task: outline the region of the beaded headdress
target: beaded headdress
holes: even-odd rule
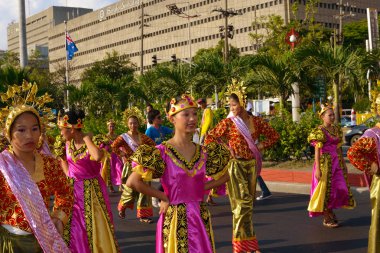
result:
[[[228,85],[227,91],[226,91],[225,95],[227,96],[226,101],[227,102],[228,102],[228,98],[233,94],[234,94],[238,97],[239,101],[239,104],[244,108],[245,108],[247,99],[246,92],[246,86],[244,86],[244,82],[243,81],[239,82],[235,79],[232,79],[232,83]]]
[[[59,111],[57,124],[59,128],[60,127],[67,128],[80,129],[84,127],[83,120],[79,118],[78,117],[77,122],[76,124],[72,124],[68,122],[69,120],[69,115],[65,114],[67,115],[61,116],[60,113]]]
[[[108,119],[107,126],[111,125],[115,125],[115,121],[112,119],[110,119],[109,121]]]
[[[321,109],[318,114],[319,114],[320,118],[327,110],[332,109],[333,109],[330,105],[326,103],[327,104],[321,104]]]
[[[15,119],[20,115],[25,112],[31,112],[38,118],[39,124],[41,131],[43,130],[43,127],[47,127],[50,120],[54,119],[54,116],[50,108],[44,105],[54,100],[46,93],[43,95],[38,97],[36,96],[38,89],[37,84],[32,84],[24,80],[21,86],[17,85],[9,86],[6,93],[0,93],[1,101],[8,105],[0,110],[0,114],[1,122],[1,126],[5,131],[5,136],[9,141],[11,136],[10,128]]]
[[[143,116],[141,111],[136,107],[132,107],[130,108],[125,110],[123,114],[123,120],[125,123],[125,125],[128,125],[128,122],[129,118],[134,117],[138,119],[139,125],[140,125],[144,124],[145,120],[145,118]]]
[[[171,99],[170,104],[171,106],[169,112],[168,111],[169,116],[171,116],[179,112],[189,108],[197,108],[197,104],[191,96],[187,94],[183,94],[180,101],[178,101],[174,98]]]

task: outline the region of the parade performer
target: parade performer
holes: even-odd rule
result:
[[[216,127],[209,132],[205,140],[206,145],[212,142],[226,143],[230,147],[230,151],[233,157],[228,164],[228,170],[230,178],[227,187],[233,215],[233,252],[249,252],[253,251],[260,252],[257,239],[253,227],[252,219],[253,211],[253,203],[255,198],[256,188],[256,178],[260,173],[262,161],[261,155],[261,151],[273,145],[279,138],[279,134],[265,121],[261,117],[251,116],[245,111],[246,97],[245,86],[234,79],[228,87],[227,94],[231,113],[228,118],[218,123]],[[259,137],[266,139],[258,143]]]
[[[213,128],[214,126],[213,122],[214,118],[213,112],[212,112],[211,108],[208,108],[207,105],[206,99],[202,98],[197,100],[198,106],[199,104],[203,112],[202,114],[202,118],[200,126],[200,144],[202,144],[204,143],[204,139],[209,130]]]
[[[103,179],[111,192],[114,193],[116,192],[113,187],[113,185],[120,186],[121,184],[121,176],[123,168],[123,164],[118,155],[113,152],[111,147],[113,142],[117,137],[117,134],[115,134],[115,123],[112,119],[107,122],[108,133],[105,135],[99,135],[94,138],[98,138],[101,143],[100,148],[105,149],[105,157],[102,161],[102,165],[101,174]]]
[[[152,222],[153,210],[151,197],[135,191],[125,185],[127,179],[132,172],[132,166],[130,157],[136,150],[139,146],[145,144],[154,147],[155,143],[152,139],[138,131],[139,127],[144,123],[144,118],[138,108],[133,107],[124,111],[123,119],[129,130],[128,132],[118,136],[112,145],[113,152],[123,159],[124,165],[122,176],[122,186],[123,192],[120,200],[118,206],[119,217],[123,219],[125,218],[125,212],[126,208],[133,209],[134,207],[135,199],[138,198],[137,203],[137,218],[139,218],[141,222],[150,223]]]
[[[62,237],[65,225],[68,220],[72,206],[73,196],[72,190],[61,167],[59,160],[38,152],[37,148],[44,125],[47,121],[49,108],[45,107],[45,103],[52,102],[50,96],[46,94],[40,97],[36,97],[37,85],[25,82],[20,86],[10,86],[7,92],[1,95],[2,102],[9,103],[9,107],[2,108],[0,115],[2,128],[9,145],[0,155],[0,252],[35,253],[40,252],[53,253],[70,252]],[[53,211],[49,214],[50,196],[55,196]]]
[[[380,172],[379,168],[380,160],[380,123],[377,123],[374,127],[365,131],[361,138],[350,147],[347,153],[347,156],[350,162],[358,169],[364,172],[367,179],[370,190],[370,197],[372,209],[371,225],[369,230],[368,253],[375,253],[380,252],[380,234],[379,228],[380,220],[379,216],[380,204]]]
[[[167,108],[170,122],[174,125],[174,136],[170,139],[155,147],[144,145],[140,146],[132,157],[134,171],[128,179],[127,185],[145,194],[161,199],[160,210],[160,217],[157,225],[156,240],[156,253],[187,252],[194,252],[211,253],[215,251],[210,215],[203,202],[204,191],[222,184],[228,180],[227,165],[229,158],[229,152],[227,148],[215,143],[203,147],[192,142],[192,136],[197,126],[197,106],[195,101],[189,96],[185,94],[178,98],[173,98]],[[149,180],[153,178],[159,178],[164,189],[164,193],[155,189],[144,183],[143,180]],[[205,183],[204,179],[206,174],[211,176],[216,180]]]
[[[337,218],[332,209],[343,208],[347,208],[351,209],[355,207],[355,201],[351,192],[347,177],[347,168],[343,159],[341,146],[342,144],[342,133],[340,127],[333,124],[335,117],[332,107],[328,106],[322,106],[319,115],[323,122],[321,125],[312,130],[307,139],[315,149],[315,160],[313,168],[311,189],[310,194],[310,201],[308,206],[309,216],[312,217],[324,215],[323,225],[330,228],[334,228],[339,226]]]
[[[82,132],[84,116],[84,112],[80,110],[70,110],[59,115],[58,124],[61,134],[65,140],[61,145],[57,144],[56,147],[62,146],[64,148],[56,151],[61,158],[62,167],[66,167],[74,189],[74,204],[72,214],[69,221],[70,231],[64,236],[68,242],[70,250],[74,253],[81,253],[104,252],[110,253],[119,252],[114,233],[114,228],[111,209],[106,186],[100,174],[101,165],[100,163],[103,157],[103,150],[93,143],[91,134]]]

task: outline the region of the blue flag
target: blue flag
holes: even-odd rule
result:
[[[78,51],[78,49],[68,33],[66,31],[66,46],[67,56],[68,60],[71,60],[73,58],[74,54],[74,53]]]

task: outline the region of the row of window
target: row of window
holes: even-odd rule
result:
[[[35,34],[27,34],[27,44],[32,44],[36,42],[37,41],[43,40],[48,41],[48,37],[45,31],[42,31],[42,32]],[[8,48],[10,48],[14,46],[18,47],[19,43],[19,37],[15,37],[13,38],[8,40]],[[32,38],[35,38],[41,35],[45,35],[44,37],[36,39],[33,41],[29,40]],[[13,43],[9,43],[13,40],[15,41]]]
[[[135,22],[125,25],[100,33],[92,35],[82,39],[76,40],[77,43],[90,40],[116,32],[135,26],[139,25],[141,21],[135,21]],[[148,33],[143,36],[147,37],[154,37],[158,35],[164,34],[175,31],[187,28],[187,23],[156,31],[152,33]],[[194,26],[219,20],[224,18],[222,14],[221,14],[196,20],[191,22],[190,25]],[[168,15],[171,15],[170,12],[166,12],[159,15],[153,16],[147,19],[146,22],[150,22],[159,18],[162,18]],[[260,8],[257,4],[256,7],[254,6],[247,7],[240,10],[243,14],[247,12],[253,11],[256,9]],[[199,4],[199,6],[197,7],[207,4],[221,0],[207,0],[190,6],[194,8]],[[127,40],[127,43],[133,42],[139,40],[140,40],[140,36],[136,36]],[[50,49],[49,48],[49,52],[51,52],[62,49],[65,46],[58,46]],[[273,1],[269,1],[271,7],[274,4],[281,4],[283,0],[277,0]],[[262,4],[261,8],[264,8],[263,6],[266,6],[266,4]],[[61,36],[65,35],[62,32]],[[50,37],[52,38],[56,36]],[[119,43],[123,44],[122,42]]]

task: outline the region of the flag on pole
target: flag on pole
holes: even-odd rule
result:
[[[67,55],[67,59],[70,60],[73,58],[74,54],[74,53],[78,51],[78,49],[68,33],[67,31],[66,33],[66,47]]]

